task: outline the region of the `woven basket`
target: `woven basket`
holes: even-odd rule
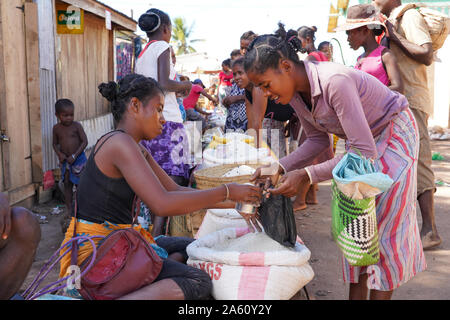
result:
[[[197,211],[185,215],[177,216],[170,217],[168,235],[170,236],[183,237],[194,238],[196,235],[203,221],[203,219],[207,211],[205,208],[201,210]]]
[[[244,175],[232,177],[223,177],[223,175],[234,168],[235,168],[245,164],[243,164],[225,164],[198,170],[194,172],[194,176],[196,183],[196,188],[202,190],[207,189],[214,188],[226,183],[241,183],[241,184],[250,182],[251,175]],[[255,169],[265,165],[265,164],[257,163],[259,164],[246,164],[246,165]]]

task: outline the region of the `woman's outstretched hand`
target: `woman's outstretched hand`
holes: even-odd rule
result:
[[[242,185],[240,184],[232,183],[227,185],[230,191],[230,199],[237,202],[245,203],[249,203],[256,207],[259,207],[262,199],[262,191],[263,191],[261,187],[249,184]],[[257,214],[249,214],[242,212],[238,211],[240,215],[244,218],[250,230],[253,232],[257,231],[261,232],[262,230],[257,220]]]
[[[236,202],[249,203],[258,206],[260,205],[262,196],[262,189],[259,187],[254,185],[246,184],[229,183],[227,184],[229,191],[229,199]]]
[[[280,194],[286,197],[292,197],[297,195],[302,185],[310,182],[309,177],[305,169],[291,171],[286,174],[280,178],[279,184],[276,188],[272,188],[266,189],[270,193],[276,195]]]
[[[277,185],[280,175],[283,170],[281,166],[277,163],[272,163],[272,164],[257,168],[255,172],[252,176],[250,180],[252,182],[259,186],[263,186],[264,190],[268,189],[272,185]]]

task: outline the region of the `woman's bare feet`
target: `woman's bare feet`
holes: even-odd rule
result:
[[[318,204],[316,193],[317,189],[317,185],[315,184],[313,185],[311,185],[306,195],[306,204],[309,204],[314,205]]]
[[[297,204],[297,199],[299,198],[298,195],[293,203],[293,211],[296,212],[294,211],[299,211],[303,210],[307,208],[307,206],[305,202],[298,202]]]

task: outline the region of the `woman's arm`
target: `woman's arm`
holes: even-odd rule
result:
[[[382,61],[387,74],[390,81],[390,85],[389,88],[394,91],[404,94],[404,86],[403,82],[397,62],[395,55],[387,48],[382,51]]]
[[[296,150],[284,158],[280,159],[280,163],[287,172],[295,170],[304,168],[312,163],[317,156],[322,153],[325,152],[330,145],[330,139],[328,134],[324,132],[318,130],[306,120],[299,116],[299,120],[307,138]]]
[[[360,153],[367,158],[376,159],[377,155],[377,151],[373,135],[365,115],[357,87],[353,79],[345,75],[338,74],[333,76],[327,88],[324,88],[327,92],[329,99],[328,103],[334,110],[344,131],[349,148],[354,153]],[[343,156],[340,156],[324,162],[317,165],[313,165],[307,168],[311,175],[311,183],[316,183],[328,180],[332,178],[332,170]]]
[[[390,21],[386,21],[386,25],[389,33],[389,37],[406,55],[420,63],[421,63],[427,66],[431,65],[433,61],[433,52],[431,40],[430,42],[419,45],[409,41],[405,38],[400,35],[395,29],[393,25]],[[403,18],[405,20],[406,13]],[[416,30],[419,32],[419,29]]]
[[[127,182],[137,195],[150,209],[155,215],[162,216],[171,216],[184,214],[212,206],[225,200],[227,193],[227,188],[224,186],[206,190],[179,191],[180,189],[164,178],[160,180],[144,157],[141,149],[130,136],[123,134],[118,134],[109,140],[96,155],[96,162],[100,170],[109,176],[111,175],[125,178]],[[258,203],[261,197],[259,188],[234,184],[228,184],[229,194],[229,200],[253,203]],[[157,169],[158,174],[163,177],[160,171]],[[169,186],[169,190],[165,189],[165,185]],[[168,191],[173,188],[177,190]]]
[[[159,165],[148,152],[143,146],[140,146],[142,153],[150,166],[158,178],[161,183],[167,191],[180,191],[185,192],[189,191],[190,192],[194,190],[193,188],[185,187],[179,185],[172,180],[169,176]],[[220,202],[211,206],[205,208],[205,209],[214,208],[235,208],[235,202],[229,200],[224,202]]]
[[[162,87],[164,91],[175,92],[182,92],[187,90],[190,91],[193,84],[189,81],[184,81],[178,82],[173,80],[169,78],[170,74],[170,50],[169,48],[163,52],[158,58],[158,81]]]

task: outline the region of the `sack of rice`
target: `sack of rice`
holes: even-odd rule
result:
[[[220,230],[228,228],[246,228],[247,224],[244,218],[234,209],[208,209],[205,215],[197,233],[195,237],[197,239],[206,235],[214,232]]]
[[[304,286],[313,279],[314,273],[308,262],[311,252],[303,245],[297,242],[295,248],[286,248],[270,238],[264,232],[256,233],[250,233],[248,228],[227,228],[202,237],[193,242],[187,247],[188,259],[187,264],[203,270],[208,273],[212,280],[213,286],[212,294],[215,299],[222,300],[287,300],[291,298]]]

